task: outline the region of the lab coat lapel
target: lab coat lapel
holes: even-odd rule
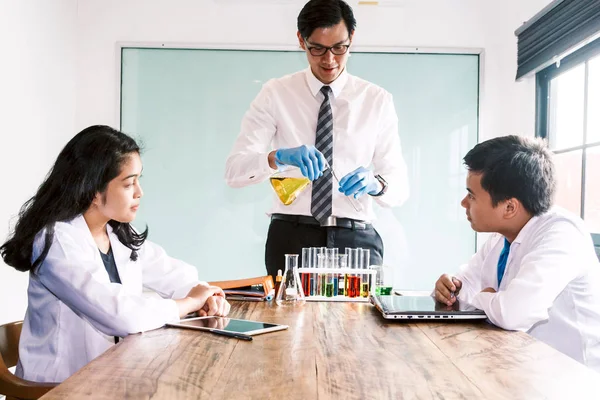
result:
[[[73,219],[70,224],[75,227],[82,232],[82,237],[86,240],[86,244],[90,245],[98,253],[98,248],[91,233],[87,224],[83,216],[84,215],[80,215]],[[99,260],[99,254],[98,257]]]
[[[107,230],[115,262],[122,284],[131,283],[131,278],[128,273],[128,267],[130,259],[131,250],[129,249],[121,243],[110,225],[107,225]],[[105,271],[97,246],[84,218],[82,214],[72,220],[70,223],[81,231],[83,236],[90,247],[90,250],[94,252],[94,259],[97,260],[99,268]]]

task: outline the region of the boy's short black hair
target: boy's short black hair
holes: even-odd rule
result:
[[[466,154],[463,160],[469,171],[482,174],[481,181],[481,187],[490,194],[494,208],[499,202],[514,198],[518,199],[526,210],[534,216],[539,215],[549,210],[552,205],[556,189],[555,170],[552,153],[542,139],[510,135],[487,140],[477,145]]]

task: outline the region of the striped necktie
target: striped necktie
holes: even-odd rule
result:
[[[333,120],[330,100],[331,90],[330,86],[323,86],[320,91],[325,96],[319,110],[315,144],[316,149],[322,153],[329,164],[330,168],[326,169],[321,177],[313,182],[311,208],[311,214],[322,224],[332,213],[332,198],[333,182],[331,170],[333,166]]]

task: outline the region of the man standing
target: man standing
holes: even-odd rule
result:
[[[300,47],[306,52],[309,65],[308,69],[267,82],[251,105],[242,122],[241,131],[226,162],[226,182],[233,188],[261,182],[281,168],[297,167],[313,183],[291,205],[285,206],[276,199],[270,212],[271,219],[266,246],[266,271],[273,276],[283,266],[285,253],[300,254],[302,247],[335,247],[343,251],[345,247],[370,249],[371,264],[382,264],[383,242],[371,224],[374,217],[372,201],[388,207],[400,205],[408,196],[408,180],[397,131],[398,121],[391,95],[382,88],[349,74],[346,67],[356,23],[351,7],[342,0],[310,0],[298,15],[298,39]]]

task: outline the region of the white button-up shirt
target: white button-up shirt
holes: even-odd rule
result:
[[[498,289],[497,264],[504,242],[504,237],[495,233],[461,270],[456,277],[462,281],[463,286],[458,297],[459,301],[465,301],[485,311],[490,320],[497,326],[510,330],[524,331],[558,350],[600,372],[600,265],[596,256],[591,238],[580,218],[562,209],[556,207],[545,214],[532,218],[522,229],[511,245],[504,276]],[[484,288],[493,287],[498,293],[480,293]]]
[[[398,121],[391,94],[376,85],[351,75],[345,71],[330,85],[333,95],[332,102],[334,146],[333,153],[333,169],[339,179],[361,166],[371,167],[375,174],[380,174],[388,183],[388,191],[382,196],[373,198],[382,206],[397,206],[405,201],[409,193],[406,166],[402,155],[398,133]],[[315,144],[318,112],[325,96],[319,91],[323,85],[309,69],[268,81],[253,102],[243,119],[240,133],[226,162],[226,183],[232,187],[241,187],[264,181],[275,172],[268,164],[268,155],[272,150]],[[366,195],[359,198],[360,205],[357,212],[349,199],[337,190],[338,186],[334,180],[333,201],[333,216],[372,221],[374,217],[372,206],[373,197]],[[312,186],[308,186],[291,205],[285,207],[273,193],[273,204],[269,213],[279,213],[310,216]]]

